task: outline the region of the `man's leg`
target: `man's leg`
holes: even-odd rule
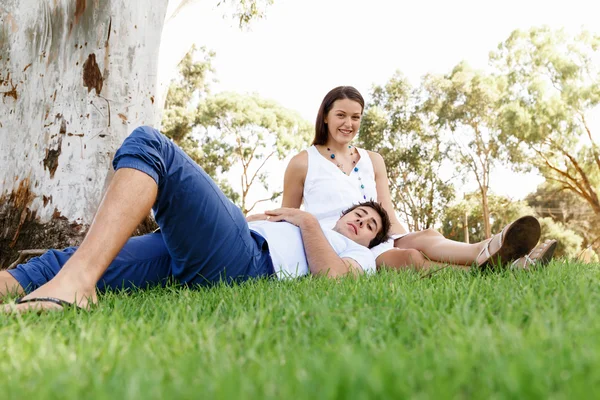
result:
[[[0,299],[8,295],[22,296],[25,292],[23,288],[15,278],[6,270],[2,270],[0,273]]]
[[[97,289],[102,292],[107,289],[119,290],[123,289],[144,288],[151,286],[163,285],[172,277],[171,270],[171,258],[160,232],[130,238],[109,266],[98,282]],[[55,277],[76,251],[77,247],[70,247],[63,250],[50,250],[38,257],[32,258],[24,264],[19,264],[16,268],[0,272],[0,297],[10,294],[22,295],[34,291]]]
[[[166,244],[172,257],[173,276],[179,282],[187,284],[211,284],[221,281],[241,280],[256,276],[261,276],[271,272],[266,270],[264,253],[255,240],[240,209],[229,200],[206,172],[187,156],[183,151],[155,129],[144,127],[138,129],[130,136],[131,140],[120,148],[115,157],[116,168],[130,157],[137,157],[138,147],[148,148],[147,153],[156,148],[160,158],[160,164],[165,166],[159,181],[158,197],[153,208],[156,220],[160,227]]]
[[[100,205],[97,213],[84,240],[78,249],[53,279],[28,295],[24,299],[44,297],[52,297],[74,303],[85,308],[88,304],[97,302],[96,284],[114,258],[138,225],[148,214],[156,198],[157,190],[157,184],[152,178],[143,172],[133,169],[120,169],[115,174]],[[17,308],[57,308],[51,303],[27,303]]]
[[[74,301],[81,306],[97,301],[94,288],[97,281],[138,224],[146,216],[153,203],[156,218],[173,261],[173,275],[184,283],[196,283],[215,282],[227,275],[227,279],[250,276],[258,276],[270,273],[264,254],[253,239],[241,211],[230,202],[205,172],[176,146],[157,131],[148,127],[140,127],[129,136],[117,152],[113,164],[117,171],[86,237],[80,248],[55,278],[26,297],[53,297],[63,300]],[[48,303],[36,303],[35,307],[55,307]]]

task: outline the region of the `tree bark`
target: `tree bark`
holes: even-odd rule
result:
[[[483,189],[481,193],[482,195],[482,213],[483,217],[484,227],[485,238],[488,239],[491,237],[491,230],[490,217],[489,206],[488,201],[487,190],[483,191]]]
[[[469,236],[468,217],[468,213],[469,212],[465,211],[464,218],[464,228],[463,226],[464,234],[464,242],[466,243],[470,243],[469,240]]]
[[[135,127],[146,124],[153,125],[159,121],[160,105],[154,100],[157,96],[157,68],[162,29],[169,0],[152,1],[152,6],[126,0],[3,0],[0,9],[0,264],[5,267],[18,249],[75,245],[80,241],[93,217],[109,178],[110,162],[116,148]]]

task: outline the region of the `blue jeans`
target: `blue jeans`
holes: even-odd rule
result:
[[[156,220],[161,229],[159,233],[130,238],[98,283],[99,290],[162,285],[170,279],[182,284],[199,285],[209,285],[222,281],[228,283],[259,277],[274,275],[274,270],[266,241],[263,237],[249,229],[241,210],[226,197],[210,177],[177,146],[155,129],[146,126],[135,129],[116,152],[113,162],[114,169],[132,168],[145,173],[154,179],[158,186],[158,193],[153,209]],[[52,250],[9,271],[27,292],[34,290],[54,277],[77,248],[69,248],[62,251]]]

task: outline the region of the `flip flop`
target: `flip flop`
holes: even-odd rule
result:
[[[522,268],[524,269],[528,269],[533,266],[543,267],[548,264],[551,260],[556,249],[557,245],[557,240],[549,239],[544,242],[537,245],[529,254],[522,257],[516,260],[512,263],[511,268],[516,269]]]
[[[73,303],[67,301],[52,297],[39,297],[37,298],[32,298],[28,299],[18,298],[15,300],[15,304],[35,303],[42,302],[47,302],[55,304],[60,306],[64,309],[73,308],[80,310],[82,310],[82,308]]]
[[[532,216],[524,216],[505,226],[501,232],[495,235],[486,243],[476,259],[477,266],[481,269],[498,266],[502,263],[507,263],[526,255],[532,250],[539,240],[541,233],[541,228],[537,219]],[[494,251],[489,250],[492,245],[496,248]]]

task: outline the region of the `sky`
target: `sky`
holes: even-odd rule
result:
[[[262,97],[274,99],[285,107],[296,110],[312,124],[324,94],[337,85],[353,85],[369,100],[369,92],[374,84],[383,84],[399,69],[415,86],[426,73],[447,73],[460,61],[465,60],[473,67],[486,69],[488,54],[514,30],[544,25],[576,32],[583,27],[595,33],[600,33],[597,15],[600,5],[597,1],[515,0],[494,1],[488,0],[410,0],[276,0],[266,11],[266,19],[253,21],[249,30],[240,30],[235,20],[223,15],[227,10],[224,6],[216,7],[217,0],[196,0],[164,25],[159,68],[159,81],[166,82],[174,75],[176,61],[182,57],[193,42],[216,52],[214,63],[218,83],[212,85],[212,92],[233,91],[244,93],[257,93]],[[499,168],[491,176],[492,192],[520,200],[543,180],[534,174],[518,174]],[[271,167],[275,171],[271,179],[282,181],[281,168]],[[476,189],[472,181],[462,188],[467,191]],[[600,119],[596,115],[593,124],[600,127]]]

